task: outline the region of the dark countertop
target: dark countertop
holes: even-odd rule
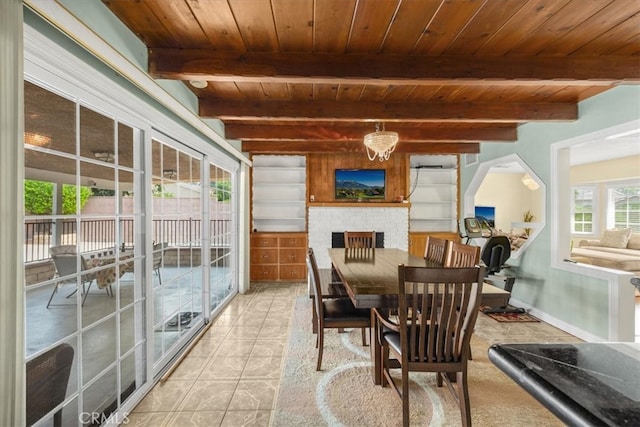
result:
[[[494,344],[489,349],[489,359],[499,368],[568,425],[592,426],[640,426],[640,343],[580,343]]]

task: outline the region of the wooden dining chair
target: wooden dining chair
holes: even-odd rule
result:
[[[441,265],[444,265],[447,254],[448,240],[431,236],[427,236],[424,257],[426,259],[437,263]]]
[[[316,347],[318,350],[318,358],[316,370],[320,371],[322,362],[324,339],[324,329],[334,328],[338,329],[349,328],[362,328],[362,335],[363,345],[366,345],[366,329],[371,327],[371,314],[370,309],[356,309],[349,297],[339,298],[331,298],[327,299],[323,297],[321,280],[315,256],[312,248],[308,248],[307,258],[306,258],[309,275],[315,308],[317,320],[316,328],[317,332]]]
[[[445,382],[458,401],[463,426],[471,426],[471,417],[467,376],[467,368],[471,337],[478,314],[484,271],[483,267],[463,268],[446,268],[410,267],[399,265],[398,270],[398,290],[397,321],[392,321],[384,310],[374,309],[378,339],[382,346],[380,363],[381,369],[382,386],[391,385],[402,400],[403,426],[409,426],[409,372],[436,372],[438,388]],[[390,372],[398,363],[401,370],[401,389],[396,383]],[[390,357],[395,359],[392,365]]]
[[[478,246],[473,246],[453,241],[447,241],[446,255],[444,265],[445,267],[460,268],[465,268],[477,266],[480,262],[481,248]],[[473,359],[471,350],[469,350],[469,360]]]
[[[468,245],[453,241],[448,241],[447,244],[446,255],[444,263],[445,267],[473,267],[479,264],[481,248],[477,246]]]
[[[375,254],[376,238],[376,231],[344,231],[345,253],[345,257],[352,259],[365,259],[370,258]]]

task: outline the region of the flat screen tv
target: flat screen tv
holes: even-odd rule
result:
[[[385,169],[335,169],[335,196],[336,200],[360,200],[385,199]]]
[[[475,216],[484,218],[488,223],[491,227],[495,227],[495,207],[487,206],[475,206]]]

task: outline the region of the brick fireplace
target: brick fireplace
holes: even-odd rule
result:
[[[384,247],[408,250],[409,214],[409,206],[401,204],[390,206],[378,207],[372,203],[365,206],[310,206],[308,210],[308,236],[309,246],[313,248],[316,255],[319,268],[329,268],[331,264],[326,248],[332,248],[332,233],[339,233],[347,230],[354,231],[374,231],[383,233]]]

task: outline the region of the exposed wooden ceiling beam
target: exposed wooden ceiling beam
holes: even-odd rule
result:
[[[264,124],[225,124],[225,137],[232,139],[240,139],[244,141],[305,140],[362,141],[364,135],[375,130],[373,123],[370,127],[341,125],[337,126],[309,125],[302,125],[298,124],[273,126]],[[472,127],[464,128],[456,127],[410,128],[406,127],[394,129],[391,125],[385,129],[399,132],[400,141],[413,142],[426,141],[433,142],[437,141],[444,142],[448,141],[463,142],[494,141],[506,141],[511,142],[517,140],[517,126],[495,127]]]
[[[364,102],[314,101],[241,101],[214,99],[201,99],[199,103],[199,114],[203,117],[218,118],[222,120],[235,119],[252,120],[276,119],[283,120],[289,119],[336,120],[397,121],[408,121],[423,122],[427,121],[486,122],[508,123],[530,121],[570,121],[578,119],[577,103],[479,103],[473,102],[452,104],[448,103],[386,103]]]
[[[150,48],[148,61],[150,74],[157,78],[184,80],[199,79],[213,81],[248,82],[315,83],[335,84],[339,83],[396,85],[435,84],[441,85],[482,84],[494,85],[504,82],[526,85],[552,84],[565,85],[608,85],[621,82],[640,82],[640,57],[636,56],[499,56],[495,57],[382,55],[368,54],[279,53],[271,52],[227,52],[205,49]]]
[[[365,148],[362,142],[346,141],[333,141],[322,140],[318,141],[250,141],[242,142],[242,151],[254,153],[288,154],[301,153],[323,152],[340,153],[365,152]],[[428,142],[413,143],[407,142],[399,142],[394,152],[401,153],[424,154],[455,154],[476,153],[480,152],[480,143]]]

